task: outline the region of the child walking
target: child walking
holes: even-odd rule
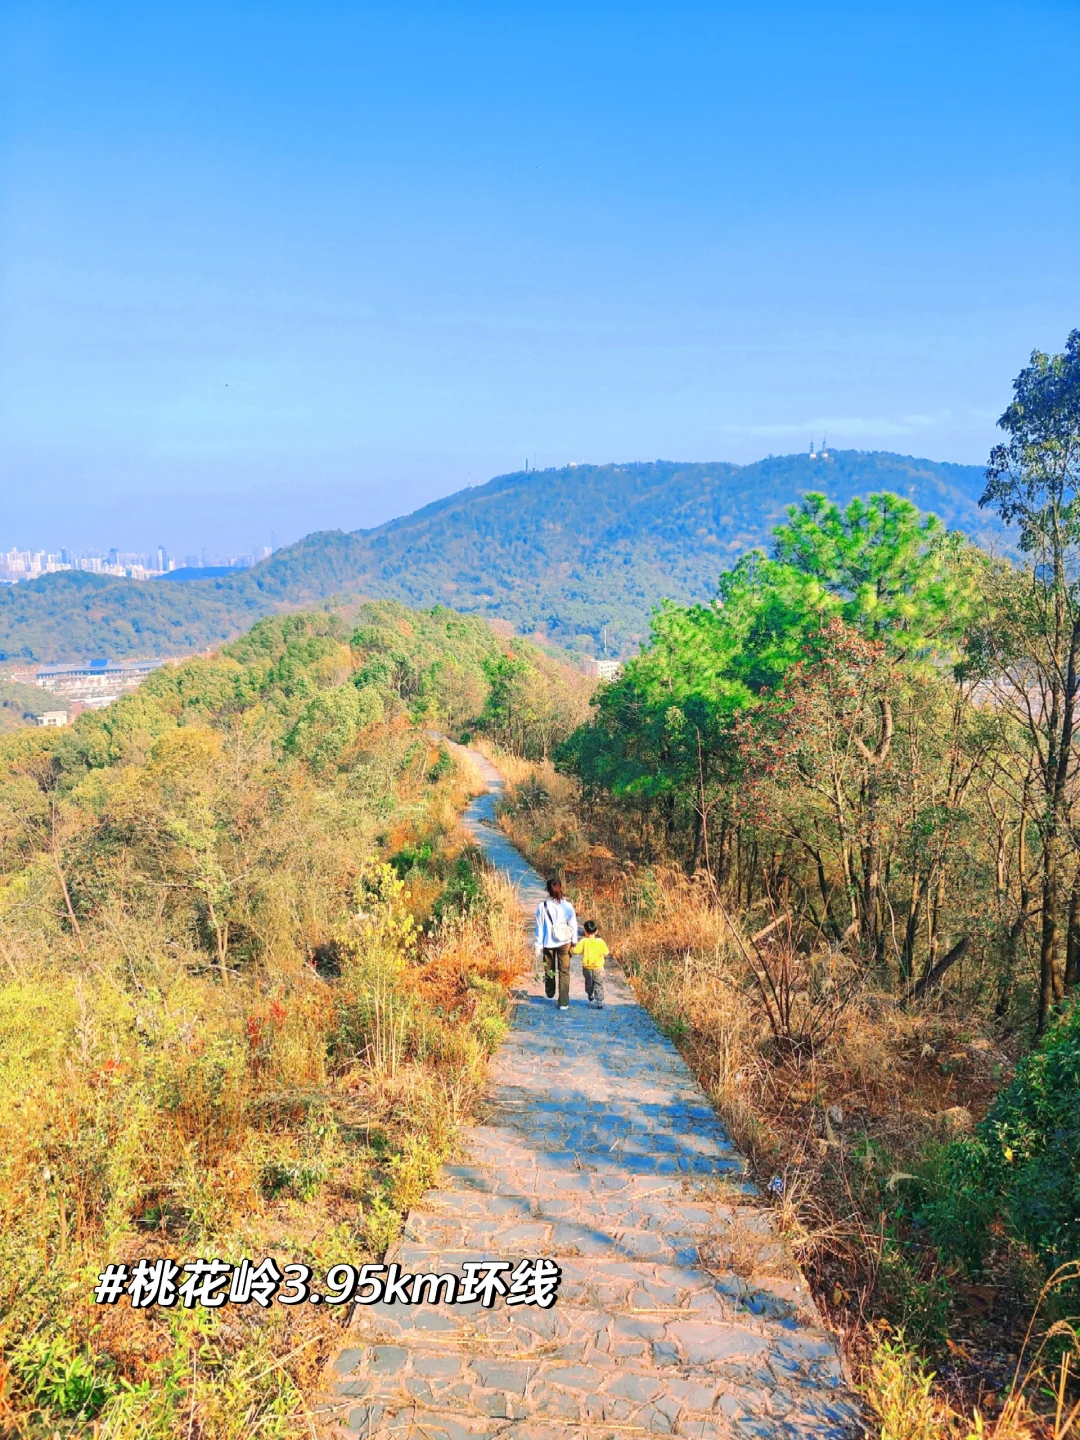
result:
[[[611,953],[604,940],[599,936],[597,922],[588,919],[584,924],[584,936],[572,949],[571,953],[581,955],[582,966],[586,995],[590,1004],[602,1009],[604,1005],[604,972],[605,958]]]

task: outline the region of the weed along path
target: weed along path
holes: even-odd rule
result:
[[[745,1178],[745,1166],[675,1048],[660,1034],[617,971],[609,974],[607,1007],[593,1012],[576,992],[569,1011],[560,1014],[534,978],[519,989],[511,1033],[493,1062],[485,1116],[462,1134],[464,1162],[446,1167],[440,1183],[408,1217],[402,1239],[387,1259],[415,1276],[462,1270],[470,1262],[548,1258],[562,1270],[555,1304],[462,1303],[357,1305],[347,1347],[334,1363],[338,1433],[359,1437],[414,1437],[418,1440],[549,1440],[568,1435],[599,1440],[658,1434],[692,1437],[842,1437],[854,1432],[859,1411],[844,1383],[837,1347],[808,1302],[803,1282]],[[475,755],[490,789],[470,806],[464,821],[493,864],[510,873],[529,919],[542,891],[540,878],[494,827],[494,803],[502,781],[488,762]]]

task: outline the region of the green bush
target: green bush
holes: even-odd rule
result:
[[[454,770],[454,760],[445,745],[440,747],[437,758],[428,771],[427,776],[428,781],[433,784],[437,783]]]
[[[950,1277],[932,1263],[933,1258],[897,1234],[896,1227],[890,1225],[885,1229],[879,1266],[878,1281],[883,1306],[887,1317],[896,1328],[921,1345],[943,1341],[948,1332]]]
[[[939,1247],[976,1270],[985,1258],[994,1221],[1000,1221],[1009,1235],[1029,1247],[1050,1270],[1080,1255],[1080,1001],[1074,1000],[1044,1037],[1038,1048],[1022,1060],[1013,1076],[973,1135],[956,1140],[946,1150],[932,1197],[922,1207],[920,1218],[928,1224]]]
[[[424,875],[430,871],[433,854],[433,848],[429,841],[418,845],[405,847],[391,856],[389,862],[393,867],[399,879],[404,881],[414,871]]]
[[[35,1335],[22,1340],[12,1354],[12,1367],[18,1379],[37,1405],[53,1411],[68,1419],[91,1419],[99,1413],[110,1394],[110,1380],[87,1351],[74,1349],[66,1337]]]
[[[475,912],[482,903],[483,895],[482,884],[474,856],[467,851],[457,858],[454,867],[434,908],[434,919],[441,921],[452,915],[469,915]]]
[[[298,1161],[291,1164],[271,1162],[264,1166],[260,1178],[260,1189],[265,1197],[272,1200],[285,1195],[307,1202],[314,1198],[328,1177],[326,1166],[319,1164],[305,1164]]]

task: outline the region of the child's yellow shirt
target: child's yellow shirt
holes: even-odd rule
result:
[[[610,952],[605,941],[597,936],[587,936],[573,946],[572,953],[582,955],[582,969],[603,970],[605,958]]]

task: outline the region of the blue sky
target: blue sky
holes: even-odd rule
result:
[[[832,445],[982,462],[1014,375],[1034,347],[1059,349],[1080,318],[1080,168],[1076,92],[1080,63],[1080,4],[873,4],[406,4],[24,5],[7,0],[0,28],[0,543],[240,548],[326,526],[365,526],[520,465],[654,458],[747,460],[801,448],[825,429]]]

